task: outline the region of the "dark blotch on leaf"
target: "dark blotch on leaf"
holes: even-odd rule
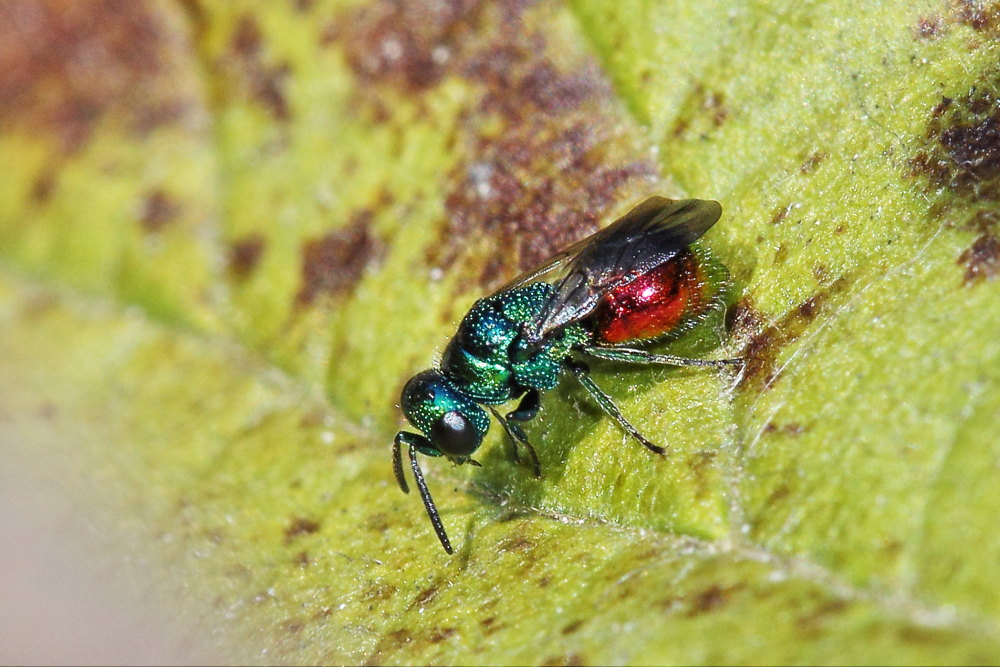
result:
[[[435,583],[430,586],[419,593],[410,607],[422,607],[428,604],[434,600],[439,592],[439,584]]]
[[[925,175],[932,187],[946,187],[961,197],[978,201],[1000,199],[1000,102],[993,90],[1000,84],[1000,80],[994,80],[986,87],[975,87],[963,96],[954,98],[945,97],[931,110],[926,133],[929,146],[910,161],[915,173]]]
[[[305,242],[302,251],[302,285],[297,296],[297,304],[310,306],[320,294],[339,295],[351,289],[371,263],[381,258],[383,250],[381,241],[371,233],[372,212],[365,210],[359,213],[343,228],[335,230],[321,237]]]
[[[846,600],[834,599],[820,605],[809,614],[802,616],[797,619],[797,624],[800,629],[808,633],[812,633],[822,630],[825,623],[832,619],[830,618],[840,614],[849,608],[849,604]]]
[[[953,16],[959,23],[968,26],[977,31],[994,32],[1000,29],[1000,2],[989,2],[985,0],[951,0],[951,11]]]
[[[156,190],[146,197],[140,217],[140,221],[144,229],[148,232],[159,232],[170,223],[176,219],[180,212],[180,206],[162,190]]]
[[[286,545],[290,543],[302,535],[313,534],[319,531],[321,527],[319,523],[313,520],[299,517],[293,519],[284,531],[284,541]]]
[[[941,36],[944,32],[945,28],[943,19],[939,16],[921,16],[918,20],[917,24],[914,30],[914,34],[918,39],[927,40],[932,40]]]
[[[788,251],[787,247],[784,243],[780,243],[774,254],[773,264],[779,265],[783,263],[787,258]]]
[[[243,82],[249,96],[263,104],[277,121],[287,121],[290,117],[290,110],[285,93],[285,84],[290,72],[290,66],[286,63],[271,64],[265,61],[261,31],[255,19],[249,15],[243,15],[238,22],[230,42],[231,57],[227,62],[230,71]]]
[[[45,204],[51,197],[55,187],[55,177],[53,173],[50,169],[44,169],[36,178],[32,184],[30,192],[30,197],[32,202],[39,205]]]
[[[715,610],[721,607],[728,601],[728,590],[715,585],[692,596],[689,616],[694,616]]]
[[[800,172],[803,174],[809,174],[816,170],[819,165],[829,157],[829,155],[826,151],[820,150],[816,150],[809,154],[800,166]]]
[[[498,549],[505,552],[524,551],[530,550],[534,547],[534,543],[519,535],[506,540],[499,545],[498,544]]]
[[[773,226],[779,224],[786,219],[791,210],[792,206],[790,203],[789,205],[778,207],[774,212],[770,221]]]
[[[794,436],[799,435],[806,431],[806,427],[794,422],[779,426],[769,421],[763,428],[763,433],[781,433]]]
[[[456,635],[458,632],[457,628],[450,627],[433,630],[428,639],[432,643],[440,643]]]
[[[384,601],[390,599],[397,593],[397,587],[391,584],[375,582],[370,585],[363,595],[363,599],[370,601]]]
[[[721,92],[706,89],[704,85],[699,83],[694,86],[684,102],[671,130],[671,135],[677,139],[685,138],[693,128],[699,137],[704,137],[708,131],[718,128],[728,119],[730,112],[725,102],[725,95]]]
[[[427,262],[448,271],[461,257],[480,256],[479,281],[485,288],[494,287],[519,271],[530,268],[568,244],[595,231],[601,215],[633,181],[656,175],[655,165],[632,157],[632,147],[622,140],[620,123],[606,110],[614,105],[611,89],[594,60],[582,60],[570,66],[549,56],[545,34],[529,29],[521,20],[527,2],[488,3],[476,0],[428,3],[415,0],[381,1],[344,14],[326,37],[341,41],[369,112],[393,108],[401,98],[410,101],[448,76],[463,78],[479,97],[451,131],[456,150],[468,157],[447,177],[451,188],[446,197],[446,219],[439,242],[430,246]]]
[[[10,46],[0,51],[0,126],[21,128],[57,137],[64,153],[73,153],[84,147],[97,123],[107,116],[115,117],[119,125],[145,133],[164,122],[173,120],[195,105],[194,97],[180,92],[170,70],[174,57],[170,52],[182,44],[153,4],[128,0],[108,0],[97,3],[41,3],[30,0],[5,1],[0,29],[0,43]]]
[[[37,406],[35,413],[40,419],[47,421],[51,421],[55,419],[58,413],[58,410],[55,404],[49,401],[45,401]]]
[[[979,236],[970,247],[960,255],[958,263],[966,267],[964,282],[968,285],[987,279],[994,279],[1000,272],[1000,242],[994,234],[986,232]]]
[[[848,282],[842,277],[789,311],[778,321],[765,325],[765,319],[748,299],[741,300],[727,316],[727,325],[735,335],[749,337],[743,353],[745,363],[742,385],[761,382],[765,390],[779,378],[776,362],[781,349],[799,338],[813,321],[825,308],[831,296],[842,291]]]
[[[228,265],[230,273],[233,277],[241,281],[247,279],[256,268],[262,256],[266,243],[264,237],[259,234],[252,234],[248,236],[233,242],[230,248]]]
[[[412,635],[410,631],[406,629],[398,629],[391,632],[387,635],[388,639],[397,644],[405,644],[412,641]]]
[[[431,3],[412,0],[382,0],[373,2],[334,20],[330,27],[322,32],[324,44],[336,39],[342,39],[348,65],[360,82],[387,84],[417,92],[437,84],[450,68],[465,37],[474,28],[482,0],[453,0]]]

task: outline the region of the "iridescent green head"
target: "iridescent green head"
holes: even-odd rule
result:
[[[416,375],[407,382],[401,394],[401,407],[409,422],[424,434],[430,446],[417,446],[424,455],[445,456],[451,460],[460,463],[465,462],[481,445],[489,427],[489,416],[479,405],[460,391],[438,370],[427,370]]]

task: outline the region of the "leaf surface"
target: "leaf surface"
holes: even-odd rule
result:
[[[1000,11],[994,3],[808,2],[793,5],[705,3],[351,3],[302,1],[283,3],[111,3],[95,8],[10,2],[0,38],[0,100],[0,378],[5,458],[80,503],[118,554],[141,554],[167,607],[184,611],[232,661],[427,663],[995,662],[1000,649],[995,531],[1000,322],[1000,68]],[[545,396],[543,414],[527,430],[542,456],[543,480],[509,461],[498,431],[491,434],[476,470],[423,461],[457,554],[441,553],[417,499],[396,489],[388,459],[402,383],[434,360],[470,303],[652,193],[718,199],[725,214],[702,245],[730,269],[729,311],[668,346],[670,353],[747,358],[740,374],[595,365],[597,381],[669,456],[659,459],[626,439],[569,381]]]

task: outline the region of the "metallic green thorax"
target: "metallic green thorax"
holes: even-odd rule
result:
[[[462,391],[477,402],[496,405],[507,402],[531,389],[546,390],[554,388],[558,382],[563,362],[572,346],[586,341],[590,336],[578,325],[570,325],[532,349],[521,338],[523,326],[536,318],[553,291],[553,287],[543,281],[504,291],[477,301],[463,320],[456,335],[449,344],[442,359],[441,369],[446,377],[460,387]]]
[[[571,324],[533,348],[524,343],[521,334],[523,325],[535,319],[554,289],[543,281],[501,292],[477,301],[462,321],[457,333],[447,347],[439,370],[424,371],[410,380],[404,388],[401,401],[403,412],[412,424],[427,436],[427,444],[419,444],[418,449],[426,455],[438,456],[442,454],[432,435],[435,425],[449,412],[459,413],[469,421],[482,441],[489,428],[489,415],[479,404],[496,405],[508,402],[533,389],[542,391],[554,388],[563,369],[562,363],[573,346],[588,341],[591,335],[577,324]]]

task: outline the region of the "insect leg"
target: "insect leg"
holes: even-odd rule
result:
[[[488,406],[489,410],[504,429],[508,437],[507,441],[510,445],[512,459],[516,464],[520,464],[520,459],[518,449],[518,444],[519,440],[506,419],[492,406]]]
[[[707,359],[695,359],[671,355],[655,354],[641,349],[625,348],[609,348],[594,346],[586,346],[581,349],[586,354],[597,358],[626,363],[641,364],[653,364],[679,366],[713,367],[736,366],[741,365],[745,362],[740,358],[705,360]]]
[[[614,418],[623,429],[645,447],[658,454],[665,454],[665,448],[655,445],[641,434],[624,416],[609,396],[600,389],[589,375],[589,368],[584,364],[571,360],[567,360],[566,367],[571,372],[590,394],[606,414]]]
[[[514,416],[518,411],[518,409],[504,417],[491,406],[488,406],[491,412],[504,429],[512,446],[512,452],[515,463],[520,463],[517,447],[518,444],[524,445],[528,450],[531,457],[535,477],[541,477],[540,462],[536,451],[519,425],[513,422]]]
[[[510,427],[519,437],[522,444],[527,448],[532,459],[535,477],[541,478],[540,461],[536,451],[528,439],[520,425],[509,420],[515,420],[519,422],[527,422],[537,416],[540,406],[540,392],[536,389],[530,389],[521,399],[516,409],[506,415]]]
[[[425,481],[423,474],[416,457],[416,446],[411,442],[408,449],[411,466],[418,490],[420,494],[428,516],[437,535],[443,547],[448,554],[452,554],[453,550],[446,533],[438,512]]]
[[[523,422],[529,421],[536,416],[540,408],[540,392],[536,389],[532,389],[524,394],[515,410],[507,415],[508,419],[512,419]]]

